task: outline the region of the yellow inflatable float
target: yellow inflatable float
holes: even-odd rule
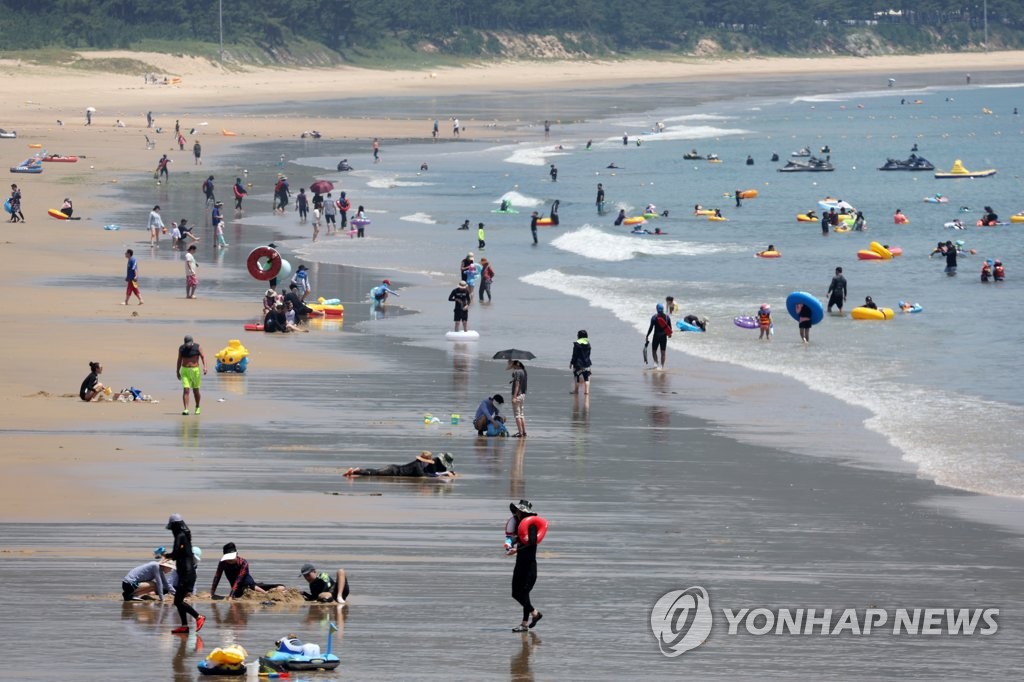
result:
[[[857,307],[851,310],[851,317],[856,320],[891,320],[894,316],[894,311],[890,308],[875,309],[864,307]]]
[[[233,339],[228,341],[228,345],[215,354],[216,362],[215,368],[217,372],[231,372],[244,373],[247,368],[249,352],[238,339]]]

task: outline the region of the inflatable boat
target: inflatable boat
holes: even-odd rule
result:
[[[939,179],[972,178],[979,178],[988,177],[996,174],[996,169],[987,169],[976,171],[969,171],[963,165],[960,159],[956,159],[951,170],[947,172],[940,171],[934,172],[934,178]]]

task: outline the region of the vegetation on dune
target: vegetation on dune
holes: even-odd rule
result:
[[[537,0],[497,3],[486,0],[252,0],[247,3],[228,2],[223,4],[223,37],[227,59],[244,63],[326,64],[341,61],[406,65],[421,59],[436,64],[452,58],[562,58],[623,55],[641,51],[702,56],[717,53],[762,54],[877,54],[1021,47],[1024,43],[1024,16],[1016,0],[988,0],[988,46],[982,4],[960,0],[924,0],[885,2],[870,0],[769,0],[755,5],[739,0],[564,0],[558,3]],[[219,50],[219,3],[204,0],[5,0],[5,15],[0,27],[0,50],[139,48],[144,45],[167,45],[170,51],[217,58]],[[131,65],[108,64],[108,68],[133,70]]]

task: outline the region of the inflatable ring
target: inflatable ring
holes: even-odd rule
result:
[[[848,232],[852,229],[850,225],[842,224],[837,226],[832,230],[837,233],[844,233]]]
[[[529,516],[519,522],[517,532],[519,540],[524,544],[528,542],[530,528],[536,526],[537,530],[537,544],[541,543],[546,535],[548,527],[548,523],[543,517],[537,516]]]
[[[756,253],[755,256],[762,258],[767,258],[772,259],[781,257],[781,253],[775,250],[766,250],[761,252]]]
[[[634,216],[632,217],[628,217],[622,221],[624,225],[643,225],[646,221],[643,216]]]
[[[815,217],[808,216],[807,214],[797,214],[796,219],[799,222],[819,222],[819,218]]]
[[[267,281],[276,278],[281,270],[282,262],[280,254],[273,248],[266,246],[254,248],[247,257],[247,270],[252,277],[260,281]]]

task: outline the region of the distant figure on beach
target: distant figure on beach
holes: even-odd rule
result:
[[[544,122],[544,135],[545,139],[549,139],[550,135],[550,121],[546,120]]]
[[[500,414],[498,406],[504,403],[503,397],[499,394],[495,394],[484,399],[479,405],[474,416],[473,425],[479,436],[484,436],[490,428],[500,429],[503,423],[499,421]]]
[[[202,165],[201,158],[202,148],[200,143],[197,139],[193,145],[194,165]]]
[[[423,162],[422,162],[420,166],[420,170],[421,172],[425,172],[429,170],[429,166],[427,162],[425,161]]]
[[[219,582],[222,576],[226,577],[230,584],[230,589],[227,599],[229,600],[243,596],[247,589],[260,594],[275,591],[282,591],[286,589],[281,585],[256,582],[250,571],[249,562],[238,553],[236,546],[232,541],[223,546],[223,553],[218,563],[211,587],[211,599],[219,599],[216,593]]]
[[[557,182],[558,171],[554,164],[550,164],[549,176],[550,176],[552,182]]]
[[[163,154],[157,165],[155,174],[158,179],[161,175],[165,180],[169,180],[169,164],[171,161],[166,154]]]
[[[829,297],[827,305],[827,311],[831,314],[833,306],[837,306],[841,314],[847,295],[847,281],[843,274],[843,267],[836,267],[834,276],[831,281],[827,291]]]
[[[671,316],[676,314],[680,310],[680,306],[675,301],[674,296],[669,295],[665,297],[665,313],[671,326]]]
[[[394,294],[396,296],[401,295],[391,289],[391,281],[388,279],[384,279],[381,284],[371,289],[370,293],[373,304],[378,307],[383,306],[386,302],[390,294]]]
[[[512,578],[512,598],[522,605],[523,617],[519,626],[513,628],[513,632],[524,632],[536,626],[543,615],[532,605],[530,596],[537,580],[537,562],[536,558],[539,532],[537,524],[531,524],[527,532],[525,541],[519,537],[518,526],[530,517],[537,516],[531,503],[525,499],[509,505],[516,522],[516,527],[513,531],[513,546],[505,553],[516,556],[516,560]]]
[[[456,476],[453,467],[453,458],[450,453],[442,452],[435,456],[429,451],[422,451],[412,462],[402,465],[394,464],[381,468],[368,468],[362,467],[350,468],[342,475],[347,477],[368,476],[403,477],[420,478],[427,477],[431,478]]]
[[[184,151],[186,140],[182,133],[177,133],[177,141],[179,145],[179,151]]]
[[[533,242],[534,246],[538,244],[537,227],[537,223],[539,219],[539,214],[537,211],[533,211],[531,217],[531,222],[530,227],[532,235]]]
[[[333,198],[331,192],[328,192],[323,203],[323,214],[328,235],[332,234],[337,232],[337,224],[336,220],[337,214],[337,206],[336,202]]]
[[[614,226],[621,226],[626,218],[626,213],[624,208],[621,208],[614,222]]]
[[[166,228],[162,220],[160,213],[160,205],[155,205],[151,211],[148,222],[148,226],[150,233],[150,239],[151,245],[158,244],[161,232],[166,233]]]
[[[797,303],[795,307],[797,312],[799,333],[802,343],[809,343],[809,332],[812,325],[812,315],[811,308],[805,304],[801,303]]]
[[[610,163],[605,167],[608,169],[621,169],[614,162]]]
[[[285,209],[290,203],[290,192],[287,177],[282,174],[276,184],[274,190],[274,209],[275,213],[283,214]]]
[[[460,230],[469,230],[470,228],[470,222],[467,218],[459,228],[456,229]]]
[[[433,122],[432,132],[432,136],[436,141],[439,131],[439,122],[436,118]]]
[[[666,362],[667,339],[672,336],[671,319],[666,315],[664,305],[659,302],[656,306],[656,313],[651,317],[649,327],[645,339],[645,346],[649,345],[651,341],[651,336],[653,331],[653,356],[655,364],[664,369]],[[660,361],[659,358],[659,349],[660,351]]]
[[[296,211],[298,212],[300,225],[307,221],[309,206],[308,196],[305,193],[305,188],[300,188],[298,195],[296,197]]]
[[[484,296],[486,292],[487,302],[491,302],[491,286],[495,273],[490,263],[486,257],[482,257],[480,264],[481,269],[480,276],[479,289],[478,289],[480,303],[484,302]]]
[[[453,118],[453,135],[456,137],[460,137],[461,126],[458,118]]]
[[[971,74],[969,73],[968,72],[965,76],[966,80],[966,84],[969,85],[971,84]]]
[[[511,371],[511,399],[514,417],[518,431],[511,436],[525,438],[527,434],[524,407],[527,391],[527,373],[522,362],[518,360],[508,360],[507,369]]]
[[[757,317],[759,332],[759,340],[770,341],[770,337],[772,324],[771,313],[771,307],[767,302],[760,306]]]
[[[591,150],[593,143],[591,138],[589,141],[588,139],[585,149],[587,150]]]
[[[597,186],[596,204],[598,213],[599,215],[604,213],[605,205],[605,191],[602,183],[598,183]]]
[[[154,560],[137,566],[124,576],[121,583],[123,602],[142,601],[143,596],[155,593],[158,601],[162,602],[165,593],[173,594],[175,590],[167,579],[174,567],[174,563],[166,559],[158,561]]]
[[[330,603],[335,602],[340,605],[344,605],[350,592],[346,574],[344,569],[338,569],[333,579],[327,571],[318,572],[314,565],[306,562],[300,569],[300,575],[307,581],[309,592],[303,591],[303,596],[306,601],[316,601],[322,603]]]
[[[628,146],[628,142],[629,140],[628,136],[628,132],[624,132],[623,136],[622,137],[622,141],[624,146]]]
[[[353,171],[353,167],[348,163],[347,159],[342,159],[337,165],[336,169],[341,172]]]
[[[468,331],[468,310],[471,303],[469,296],[468,284],[464,281],[460,281],[457,287],[451,291],[448,300],[454,303],[454,331],[459,331],[459,325],[462,324],[462,331]]]
[[[164,557],[174,560],[177,579],[174,596],[174,604],[178,612],[181,622],[181,626],[172,629],[172,634],[188,634],[189,630],[187,616],[191,615],[195,620],[195,629],[197,633],[201,630],[205,621],[205,617],[201,615],[189,604],[185,602],[186,595],[194,591],[196,579],[196,558],[193,550],[191,533],[189,528],[179,513],[172,513],[166,525],[166,529],[170,530],[174,537],[172,548]]]
[[[1000,260],[995,260],[993,267],[993,277],[996,282],[1004,281],[1005,277],[1005,268]]]
[[[209,175],[207,179],[203,181],[202,187],[206,200],[205,204],[216,203],[215,194],[215,190],[214,175]]]
[[[573,395],[578,394],[580,386],[583,383],[584,395],[589,395],[591,372],[591,348],[587,331],[582,329],[577,332],[577,337],[573,344],[570,366],[573,372]]]
[[[345,191],[341,191],[337,203],[340,219],[340,227],[345,229],[348,225],[348,212],[351,207],[351,203],[347,197]]]
[[[485,225],[483,222],[479,222],[478,225],[477,235],[478,239],[478,248],[482,250],[485,248]]]
[[[823,236],[827,236],[830,232],[830,225],[831,225],[829,213],[826,212],[822,214],[820,221],[821,228],[821,232]]]
[[[121,305],[127,305],[131,296],[135,295],[138,300],[138,306],[143,304],[138,283],[138,265],[132,249],[126,249],[125,256],[127,260],[126,285],[125,301]]]
[[[750,166],[754,165],[754,160],[752,156],[748,154],[746,161],[746,165]]]
[[[85,112],[86,116],[86,126],[91,126],[92,120],[92,108],[87,108]]]
[[[242,211],[242,204],[247,192],[247,191],[240,177],[236,177],[236,181],[233,187],[233,194],[235,198],[235,210]]]
[[[103,368],[100,362],[89,362],[90,372],[83,381],[80,387],[80,399],[86,402],[91,402],[99,398],[107,387],[99,382],[98,376],[102,373]]]
[[[734,192],[735,206],[740,208],[742,205],[742,199],[741,195],[742,191],[737,188]]]
[[[152,111],[148,111],[146,115],[147,127],[148,128],[152,128],[153,126],[154,121],[152,113]]]
[[[60,211],[70,219],[74,213],[73,204],[69,197],[65,197],[62,204]]]
[[[855,219],[853,225],[852,229],[856,231],[865,231],[865,219],[862,211],[857,211]]]
[[[15,223],[20,222],[26,222],[21,208],[22,200],[22,192],[16,183],[11,184],[11,193],[9,201],[10,205],[10,211],[11,217],[9,222]]]
[[[288,326],[284,303],[280,302],[275,302],[272,307],[265,311],[263,323],[263,331],[266,333],[287,333],[291,331]]]
[[[372,148],[374,163],[376,164],[380,162],[379,147],[379,140],[375,136],[372,143]]]
[[[188,247],[185,257],[186,265],[186,299],[194,299],[198,283],[198,265],[194,255],[197,250],[197,245],[193,244]],[[198,397],[197,399],[197,410],[198,408]]]
[[[369,222],[365,215],[365,211],[364,206],[360,205],[357,210],[352,222],[355,226],[357,230],[357,238],[365,238],[365,225]]]
[[[207,367],[205,357],[199,344],[194,341],[192,336],[186,335],[183,343],[179,348],[176,369],[177,377],[181,382],[183,390],[182,394],[183,408],[182,415],[189,415],[189,395],[190,389],[194,396],[196,405],[195,414],[200,416],[201,412],[200,403],[201,397],[200,390],[201,384],[200,363],[202,367],[202,374],[207,374]]]

